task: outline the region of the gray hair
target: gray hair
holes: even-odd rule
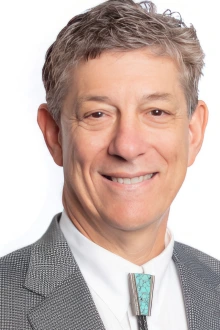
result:
[[[46,54],[46,58],[43,70],[43,80],[46,92],[46,98],[48,105],[48,109],[55,121],[59,121],[62,107],[64,99],[67,94],[71,68],[81,60],[85,61],[96,58],[103,52],[108,50],[123,51],[138,49],[145,47],[157,50],[157,55],[165,55],[169,56],[175,60],[179,66],[181,75],[180,80],[184,90],[188,108],[189,115],[191,115],[195,109],[198,102],[198,85],[204,63],[204,54],[197,37],[196,31],[193,26],[187,27],[178,13],[172,13],[169,9],[162,14],[157,13],[155,5],[150,1],[143,1],[137,4],[132,0],[108,0],[82,14],[73,17],[58,35],[56,41],[51,45]]]

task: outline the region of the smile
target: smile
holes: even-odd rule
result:
[[[149,180],[153,177],[155,173],[151,173],[153,174],[147,174],[143,176],[139,176],[131,178],[124,178],[116,177],[104,176],[109,180],[115,182],[117,182],[121,184],[129,185],[143,182],[144,181]]]

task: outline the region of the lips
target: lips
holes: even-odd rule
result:
[[[150,180],[155,174],[156,173],[152,173],[150,174],[149,174],[138,176],[127,178],[125,177],[121,178],[123,177],[108,176],[104,175],[107,179],[111,181],[120,183],[121,184],[129,185],[144,182],[142,181]]]

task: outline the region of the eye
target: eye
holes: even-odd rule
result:
[[[80,126],[90,130],[100,130],[104,129],[110,125],[114,123],[117,118],[116,110],[113,108],[107,106],[106,105],[104,109],[103,106],[97,109],[98,106],[94,107],[88,107],[82,108],[78,123],[79,123]]]
[[[152,110],[151,113],[152,116],[161,116],[165,114],[165,112],[164,111],[159,109],[154,109],[156,110]]]
[[[88,117],[96,118],[100,118],[104,116],[104,113],[100,111],[96,112],[95,112],[89,115]]]

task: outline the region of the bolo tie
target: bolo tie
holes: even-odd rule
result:
[[[148,330],[147,317],[151,315],[151,311],[153,295],[153,290],[154,286],[155,276],[149,274],[131,273],[129,275],[130,290],[131,296],[131,306],[133,314],[137,317],[139,330]]]

